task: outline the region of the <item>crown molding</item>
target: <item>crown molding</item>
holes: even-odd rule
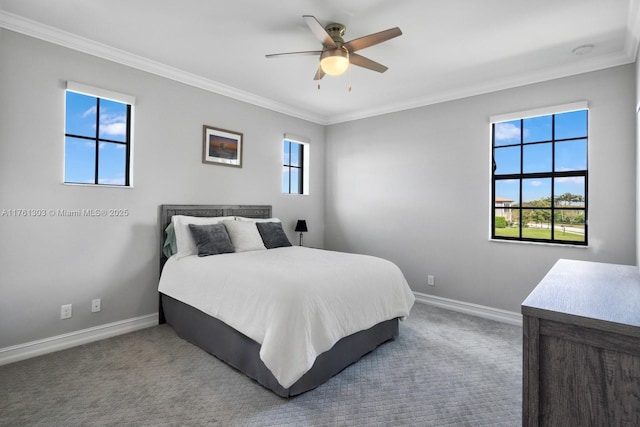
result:
[[[618,52],[608,55],[600,56],[563,66],[526,73],[484,82],[463,87],[457,89],[431,93],[427,96],[414,98],[400,103],[385,105],[384,107],[358,111],[351,114],[343,114],[327,117],[327,125],[331,125],[346,122],[422,107],[469,97],[523,86],[604,69],[635,62],[635,58],[631,58],[624,52]]]
[[[287,115],[323,125],[326,125],[326,118],[320,115],[305,111],[232,87],[138,55],[86,38],[4,11],[0,11],[0,27],[22,34],[117,63],[201,89]]]
[[[457,89],[431,93],[427,96],[415,98],[399,103],[387,105],[381,108],[376,108],[358,111],[351,114],[343,114],[327,117],[325,125],[330,125],[373,117],[459,99],[527,85],[541,82],[599,70],[636,62],[640,45],[640,0],[629,0],[629,5],[626,36],[623,51],[591,58],[563,66],[546,69],[481,83]],[[640,105],[636,108],[640,113]]]
[[[567,65],[489,81],[460,88],[433,93],[423,97],[414,98],[382,107],[363,110],[349,114],[326,116],[286,105],[161,63],[31,20],[0,10],[0,27],[130,67],[237,100],[325,126],[397,112],[492,92],[603,69],[635,62],[637,57],[640,40],[640,0],[630,0],[625,43],[623,51],[608,55],[589,58]]]

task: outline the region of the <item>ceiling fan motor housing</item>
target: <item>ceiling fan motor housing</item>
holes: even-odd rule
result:
[[[343,37],[346,29],[345,25],[337,23],[331,23],[324,28],[334,41],[340,45],[344,43]]]

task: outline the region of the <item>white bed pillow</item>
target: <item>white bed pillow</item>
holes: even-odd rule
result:
[[[224,220],[223,223],[226,228],[236,252],[240,252],[256,250],[266,250],[266,249],[261,236],[254,221],[230,220]]]
[[[179,215],[174,215],[172,218],[175,234],[177,249],[176,257],[180,258],[191,255],[198,255],[198,250],[188,225],[190,224],[201,225],[221,223],[226,220],[233,220],[234,216],[216,217],[198,217]]]

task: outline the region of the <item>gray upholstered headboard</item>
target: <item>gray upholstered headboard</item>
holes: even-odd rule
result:
[[[160,216],[160,272],[167,259],[164,255],[162,250],[166,236],[164,231],[171,221],[172,216],[179,215],[202,217],[237,216],[252,218],[268,218],[272,217],[272,205],[160,205]]]

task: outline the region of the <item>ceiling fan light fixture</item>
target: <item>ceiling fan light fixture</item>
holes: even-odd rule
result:
[[[315,56],[319,54],[320,60],[314,76],[315,81],[321,80],[325,75],[338,76],[350,70],[350,64],[380,73],[383,73],[389,68],[356,53],[358,51],[373,46],[402,35],[402,31],[397,27],[392,28],[345,42],[343,36],[346,28],[343,24],[333,23],[323,27],[313,15],[303,15],[307,25],[313,34],[322,43],[322,50],[293,52],[266,55],[267,58],[287,56]]]
[[[341,48],[323,50],[320,60],[320,65],[325,74],[333,76],[340,75],[347,71],[349,64],[349,54],[346,48],[340,47]]]

